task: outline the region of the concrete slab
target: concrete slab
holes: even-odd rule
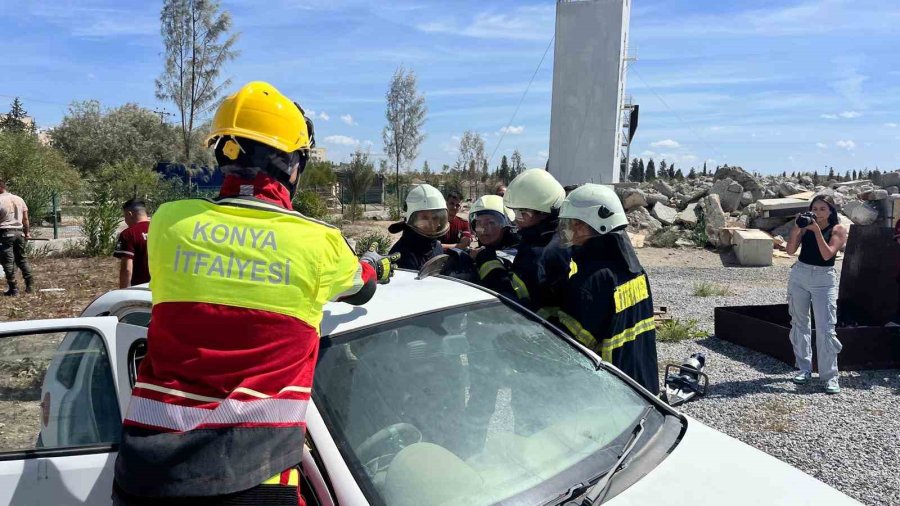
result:
[[[765,266],[772,265],[774,240],[770,235],[759,230],[734,230],[732,238],[736,255],[739,263],[744,266]]]

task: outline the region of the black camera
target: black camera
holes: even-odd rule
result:
[[[799,214],[796,219],[795,224],[800,228],[804,228],[808,226],[813,223],[816,219],[816,215],[811,211],[807,211]]]

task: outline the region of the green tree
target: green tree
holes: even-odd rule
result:
[[[708,174],[706,161],[704,161],[702,172],[703,177],[704,176],[707,176]]]
[[[857,170],[854,169],[852,172],[852,180],[856,180],[858,179],[858,175]]]
[[[422,131],[427,110],[424,96],[418,93],[416,77],[413,71],[407,71],[401,66],[394,72],[386,97],[386,116],[387,124],[384,128],[382,134],[385,152],[393,162],[396,175],[396,186],[400,188],[400,170],[402,166],[411,162],[418,156],[419,149],[425,137]],[[397,202],[398,208],[402,206],[400,201],[402,192],[397,191]]]
[[[675,164],[673,163],[669,166],[668,173],[669,179],[675,179],[676,177],[676,173]]]
[[[646,170],[643,159],[639,159],[639,182],[643,182],[646,181]]]
[[[21,132],[34,134],[37,131],[33,121],[28,121],[28,116],[19,98],[16,96],[11,104],[10,111],[0,119],[0,130],[10,132]]]
[[[425,160],[423,164],[422,171],[422,178],[427,182],[431,180],[432,176],[432,171],[431,171],[427,160]]]
[[[97,100],[72,103],[61,123],[49,132],[52,145],[66,155],[70,163],[84,174],[93,174],[104,164],[113,164],[130,160],[149,168],[159,161],[172,161],[177,151],[177,130],[169,125],[160,121],[158,116],[152,111],[130,103],[120,107],[103,111]]]
[[[336,176],[331,163],[326,161],[317,161],[308,163],[306,168],[299,178],[299,186],[302,188],[312,188],[317,189],[321,187],[327,187],[333,185],[336,181]]]
[[[78,190],[80,182],[79,173],[69,165],[62,154],[57,150],[42,144],[36,136],[22,131],[0,131],[0,178],[6,181],[11,191],[20,196],[25,202],[35,223],[50,214],[51,198],[53,194],[74,193]]]
[[[194,142],[193,130],[208,110],[217,103],[217,99],[224,88],[230,85],[230,79],[220,80],[220,76],[225,63],[234,59],[238,54],[234,47],[239,35],[231,34],[232,22],[229,12],[221,9],[217,0],[164,0],[160,17],[165,59],[163,72],[156,81],[156,95],[158,99],[173,102],[179,111],[183,162],[192,161],[191,153]]]
[[[526,169],[525,165],[522,160],[520,152],[516,148],[513,152],[510,158],[510,180],[514,179]]]
[[[834,168],[830,166],[828,176],[828,180],[833,180],[835,179],[835,175]]]
[[[633,158],[630,165],[630,169],[628,173],[628,180],[634,182],[640,182],[639,161],[636,157],[634,160]]]
[[[656,169],[654,160],[651,157],[647,163],[645,177],[646,181],[652,181],[656,179]]]
[[[668,169],[667,171],[668,166],[664,158],[660,163],[657,169],[657,177],[661,179],[668,179]]]
[[[500,165],[497,174],[498,178],[505,184],[509,184],[511,177],[511,169],[506,155],[502,155]]]
[[[844,176],[843,181],[851,181],[851,172],[848,170],[847,170]]]
[[[374,181],[375,175],[373,164],[369,160],[368,154],[357,149],[351,156],[351,160],[348,168],[346,172],[347,184],[347,188],[350,194],[351,205],[350,208],[350,219],[354,220],[361,218],[361,212],[359,208],[359,204]]]
[[[685,179],[684,175],[681,170],[682,169],[677,169],[677,170],[674,175],[674,179],[681,181]]]
[[[697,175],[696,171],[694,167],[692,167],[688,174],[687,178],[692,180],[695,179],[696,179]]]

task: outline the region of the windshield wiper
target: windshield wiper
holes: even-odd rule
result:
[[[609,489],[613,477],[617,472],[626,467],[623,463],[637,444],[644,432],[644,426],[646,421],[655,406],[649,405],[644,410],[641,417],[632,430],[630,438],[623,448],[621,454],[616,462],[604,476],[595,484],[588,489],[580,504],[583,506],[595,506],[600,504],[605,497]],[[578,503],[571,502],[567,504],[574,505]]]

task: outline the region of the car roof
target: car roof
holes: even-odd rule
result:
[[[410,316],[465,304],[496,300],[496,295],[469,284],[445,277],[430,277],[417,281],[415,271],[397,270],[389,284],[379,285],[373,298],[364,305],[358,306],[337,302],[329,302],[323,307],[324,312],[320,330],[322,336],[353,330],[363,327]],[[82,314],[82,316],[94,316],[107,312],[116,307],[133,303],[148,304],[152,301],[149,287],[145,284],[125,289],[119,289],[108,292],[95,299]]]

